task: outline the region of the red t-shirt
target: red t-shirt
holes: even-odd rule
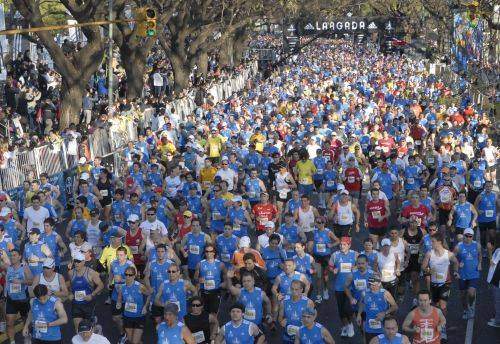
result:
[[[274,220],[277,214],[277,210],[275,206],[269,203],[265,204],[260,203],[253,206],[252,211],[255,217],[256,221],[256,229],[260,231],[264,231],[266,222]]]
[[[367,220],[369,228],[380,228],[387,227],[388,223],[387,217],[382,220],[377,219],[374,217],[384,216],[386,213],[385,201],[380,199],[377,201],[371,200],[366,203]]]
[[[395,142],[393,138],[389,137],[387,138],[383,138],[379,139],[378,144],[382,149],[382,150],[386,156],[390,155],[391,151],[395,146]]]
[[[362,182],[361,174],[358,168],[354,167],[349,167],[345,169],[344,174],[345,179],[346,179],[344,183],[345,187],[349,192],[354,191],[360,191],[362,185],[361,180]]]
[[[415,216],[420,219],[420,223],[421,227],[426,225],[426,220],[429,214],[429,210],[425,205],[421,204],[420,203],[418,207],[414,207],[412,204],[408,205],[403,208],[401,213],[402,217],[408,218],[408,220],[411,216]]]
[[[133,236],[131,235],[131,231],[129,230],[127,231],[125,239],[125,244],[131,249],[133,256],[135,265],[141,265],[145,264],[139,252],[139,246],[141,245],[142,241],[142,230],[139,228],[138,232]]]

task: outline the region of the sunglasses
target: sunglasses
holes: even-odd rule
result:
[[[324,222],[322,221],[318,221],[315,223],[320,224],[324,224]]]
[[[146,215],[151,216],[155,216],[155,213],[149,213]]]
[[[80,263],[83,261],[81,260],[74,260],[74,263]]]
[[[131,277],[135,276],[135,274],[125,274],[125,276]]]
[[[212,250],[205,250],[205,253],[213,253],[216,251]]]
[[[43,269],[48,269],[48,270],[53,268],[51,267],[45,267],[44,265]]]
[[[184,215],[183,217],[186,218],[191,218],[191,216]]]
[[[194,302],[192,305],[192,307],[202,307],[202,304],[198,303],[195,304]]]
[[[474,236],[472,235],[468,234],[463,236],[470,238],[471,238]]]
[[[228,163],[223,163],[220,165],[228,165]]]
[[[175,270],[170,270],[166,271],[170,274],[172,273],[176,273],[179,271]]]

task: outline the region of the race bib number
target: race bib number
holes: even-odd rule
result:
[[[80,291],[75,291],[74,296],[75,294],[75,301],[84,301],[84,300],[86,296],[86,291],[84,290],[78,290]]]
[[[423,327],[422,329],[421,327],[421,332],[420,334],[422,339],[426,341],[431,341],[434,337],[434,329],[429,327]]]
[[[355,181],[355,177],[351,176],[350,175],[347,179],[349,183],[354,183]]]
[[[254,192],[248,192],[247,194],[249,198],[255,198],[256,197],[256,193]]]
[[[216,211],[215,210],[212,214],[212,220],[217,221],[218,219],[219,221],[221,216],[220,212]]]
[[[486,210],[485,212],[485,216],[488,217],[493,217],[494,213],[494,211],[492,210]]]
[[[381,323],[382,322],[375,319],[369,319],[368,322],[370,328],[375,329],[380,329],[382,327]]]
[[[236,225],[236,224],[232,226],[233,230],[237,232],[238,231],[240,231],[240,225]]]
[[[14,294],[22,292],[21,291],[21,284],[15,283],[11,283],[9,287],[9,290],[10,294]]]
[[[352,264],[350,263],[341,263],[340,266],[340,272],[345,273],[349,273],[351,272]]]
[[[309,183],[309,179],[307,178],[301,178],[300,180],[300,184],[307,185]]]
[[[222,253],[221,256],[221,260],[224,262],[229,262],[230,260],[230,254],[226,253]]]
[[[428,164],[434,164],[435,160],[433,157],[431,157],[427,159]]]
[[[209,188],[211,184],[211,182],[209,181],[203,181],[202,185],[203,185],[204,188]]]
[[[341,216],[341,220],[343,221],[347,221],[349,219],[349,215],[345,213],[342,213]]]
[[[245,319],[250,320],[255,320],[256,318],[256,310],[252,308],[245,308]]]
[[[294,336],[298,333],[299,327],[297,326],[291,325],[287,325],[287,333],[288,335],[293,337]]]
[[[35,330],[41,333],[47,333],[48,329],[48,323],[44,321],[36,320],[35,323]]]
[[[324,174],[323,173],[323,169],[317,169],[316,173],[320,175]]]
[[[137,313],[137,304],[132,302],[126,302],[125,305],[125,311],[132,313]]]
[[[195,245],[190,245],[189,247],[189,251],[191,254],[198,255],[200,251],[200,250],[199,246]]]
[[[288,192],[286,191],[279,191],[279,197],[282,199],[286,199],[288,195]]]
[[[415,140],[415,145],[421,145],[422,141],[421,143],[421,140]]]
[[[205,338],[204,333],[203,331],[200,331],[193,333],[193,335],[194,338],[196,343],[201,343],[205,342]]]
[[[447,278],[446,277],[445,273],[442,273],[434,271],[433,274],[435,282],[436,281],[443,281]]]
[[[330,181],[332,180],[328,181],[327,182],[327,187],[331,188],[335,186],[335,181]]]
[[[362,279],[360,280],[354,280],[354,283],[356,290],[360,290],[361,291],[366,290],[367,285],[366,280]]]
[[[108,190],[106,189],[102,190],[100,190],[100,193],[102,197],[107,197],[109,194]]]
[[[138,246],[130,246],[130,247],[132,254],[137,254],[139,253],[139,249]]]
[[[325,253],[326,251],[326,244],[316,244],[316,249],[318,253]]]
[[[394,273],[395,272],[387,269],[383,269],[382,272],[382,278],[385,279],[391,279],[393,277]]]
[[[414,182],[414,178],[407,178],[407,184],[413,184]]]
[[[264,176],[268,176],[269,174],[269,170],[266,169],[262,171],[262,175]]]
[[[380,219],[381,217],[381,212],[379,211],[373,211],[372,214],[374,219]]]
[[[475,180],[473,184],[475,188],[480,188],[481,186],[481,181],[479,180]]]
[[[409,244],[409,248],[410,254],[414,255],[419,253],[419,244]]]
[[[256,165],[254,164],[250,164],[248,165],[249,169],[254,169]]]
[[[451,200],[451,194],[449,190],[445,189],[440,193],[440,199],[442,203],[449,203]]]
[[[216,280],[205,280],[204,282],[204,286],[206,290],[212,290],[216,288],[215,281]]]

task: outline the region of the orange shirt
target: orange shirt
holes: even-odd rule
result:
[[[244,265],[243,256],[247,253],[251,253],[253,254],[255,258],[256,264],[263,268],[265,267],[265,263],[261,256],[261,255],[257,250],[250,248],[248,248],[246,252],[242,250],[241,249],[236,251],[233,256],[233,262],[232,262],[235,267],[240,268],[244,267]]]
[[[417,326],[421,329],[419,333],[415,333],[413,341],[414,344],[441,344],[439,329],[438,331],[439,315],[436,307],[432,307],[432,311],[428,316],[424,316],[419,310],[420,309],[415,309],[412,324],[413,326]]]

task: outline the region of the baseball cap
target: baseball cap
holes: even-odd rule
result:
[[[88,160],[84,157],[81,157],[79,160],[79,164],[85,164],[87,161]]]
[[[90,177],[89,173],[85,172],[84,172],[80,175],[80,179],[83,180],[88,180]]]
[[[387,238],[383,239],[381,242],[381,246],[391,246],[391,241]]]
[[[242,202],[242,197],[240,196],[235,196],[232,198],[232,202]]]
[[[139,217],[135,214],[130,214],[128,218],[127,219],[128,222],[135,222],[139,221]]]
[[[85,258],[84,254],[80,251],[79,250],[75,252],[72,255],[73,260],[75,260],[84,261],[85,259]]]
[[[183,216],[190,217],[194,216],[193,215],[191,211],[187,210],[185,212],[184,210]]]
[[[43,267],[51,268],[55,267],[55,261],[51,258],[46,258],[43,263]]]
[[[370,284],[380,283],[381,281],[381,279],[379,275],[375,273],[373,274],[369,277],[368,282]]]
[[[339,193],[342,194],[349,195],[349,191],[345,189],[341,189],[343,190]]]
[[[463,233],[465,235],[474,235],[474,230],[471,228],[466,228]]]
[[[250,238],[248,236],[244,236],[240,238],[239,242],[239,246],[240,248],[247,247],[247,248],[250,247]]]
[[[11,209],[7,207],[3,207],[5,208],[2,208],[0,212],[0,216],[3,217],[7,216],[11,214]]]
[[[32,234],[39,234],[41,233],[39,228],[32,228],[29,233]]]
[[[78,332],[88,332],[92,331],[92,323],[91,321],[87,319],[83,319],[79,324],[78,328]]]

